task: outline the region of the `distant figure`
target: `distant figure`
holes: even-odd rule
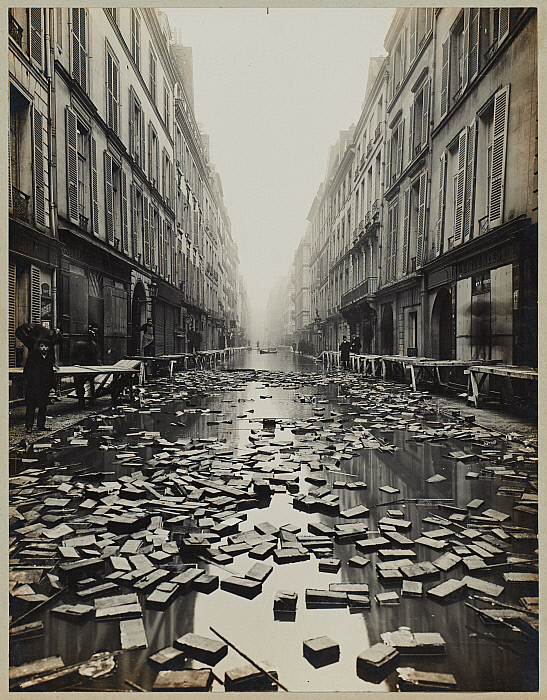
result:
[[[256,344],[257,350],[260,348],[260,344],[258,340],[257,340]]]
[[[348,341],[346,336],[344,335],[341,343],[339,347],[340,355],[340,359],[341,367],[345,369],[349,369],[349,364],[351,343]]]
[[[300,339],[298,343],[298,351],[301,356],[304,352],[304,344],[302,339]]]
[[[361,341],[359,337],[355,335],[352,340],[351,347],[351,352],[355,354],[359,354],[361,349]]]
[[[294,342],[292,344],[292,348],[294,354],[297,350],[297,347],[296,342]]]
[[[144,356],[154,356],[155,352],[155,347],[154,340],[155,342],[154,327],[153,322],[151,317],[148,317],[146,323],[141,326],[139,330],[143,333],[142,340],[142,349]]]
[[[76,343],[73,350],[72,359],[74,365],[87,366],[96,366],[102,364],[100,357],[101,353],[98,341],[98,327],[95,323],[89,326],[87,338]],[[85,407],[85,386],[89,381],[90,389],[89,405],[93,404],[95,396],[94,374],[76,374],[74,377],[74,383],[79,407]]]
[[[27,434],[32,432],[36,409],[38,409],[37,418],[37,430],[50,430],[45,424],[47,406],[49,402],[49,394],[55,383],[55,353],[51,341],[45,338],[41,338],[33,346],[28,356],[23,372],[26,382],[25,402],[26,406],[25,426]]]

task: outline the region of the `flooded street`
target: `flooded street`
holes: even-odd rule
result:
[[[10,640],[10,668],[59,655],[65,666],[81,663],[100,651],[120,652],[120,615],[104,619],[52,613],[51,608],[81,603],[99,609],[101,596],[136,594],[143,613],[129,616],[143,621],[147,645],[115,654],[116,668],[102,678],[64,677],[55,685],[19,686],[24,690],[60,689],[104,691],[133,689],[126,681],[152,691],[159,671],[147,659],[189,632],[216,640],[212,627],[260,665],[276,671],[279,681],[291,691],[397,691],[398,667],[454,676],[458,691],[535,691],[538,686],[538,649],[534,629],[537,582],[507,579],[508,572],[537,572],[537,520],[533,508],[537,482],[537,452],[515,435],[511,441],[462,417],[438,412],[434,396],[404,386],[340,372],[325,374],[321,366],[288,350],[266,355],[251,350],[223,369],[180,373],[151,381],[141,390],[138,407],[124,404],[84,420],[78,427],[48,436],[31,451],[14,451],[10,457],[10,613],[14,622],[40,600],[31,596],[56,597],[16,624],[42,621],[40,633]],[[157,584],[138,588],[144,574],[163,569],[168,581],[195,566],[219,580],[245,576],[257,562],[272,568],[253,597],[218,587],[208,592],[183,585],[166,605],[153,608],[147,599]],[[415,633],[439,633],[445,643],[443,654],[402,655],[375,678],[356,675],[357,656],[403,626]],[[359,594],[338,607],[307,603],[306,591],[337,591],[335,584],[368,584],[369,606]],[[226,672],[248,663],[230,646],[226,655],[211,666],[187,655],[178,668],[214,668],[213,690],[222,691]],[[325,636],[339,645],[339,660],[316,668],[303,654],[303,641]],[[504,623],[488,624],[473,608],[493,609],[485,597],[495,598],[497,610],[529,609]],[[297,593],[296,615],[274,613],[274,599],[280,590]],[[438,597],[427,592],[448,580],[460,581],[471,576],[454,596]],[[68,573],[67,562],[99,560],[89,575]],[[248,555],[260,542],[277,548],[264,559]],[[122,519],[128,512],[150,516],[134,527]],[[408,581],[423,583],[423,595],[405,595]],[[439,561],[443,562],[420,571],[410,568],[418,563]],[[116,584],[95,596],[92,589],[107,581]],[[296,553],[293,560],[283,564],[283,549]],[[390,604],[379,604],[384,593],[396,593]],[[365,542],[383,536],[378,546]]]

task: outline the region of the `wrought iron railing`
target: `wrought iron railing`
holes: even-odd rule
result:
[[[14,39],[16,43],[20,46],[22,46],[23,29],[15,19],[10,12],[9,15],[9,36]]]
[[[486,52],[485,57],[487,62],[493,57],[496,52],[498,48],[498,40],[496,39]]]
[[[381,132],[381,122],[379,122],[376,127],[374,135],[374,140],[377,141],[380,136]]]
[[[376,200],[375,200],[372,206],[372,218],[374,219],[379,216],[380,210],[380,204],[378,199]]]
[[[368,277],[363,281],[352,289],[341,296],[341,307],[344,307],[369,295],[376,293],[377,289],[377,277]]]
[[[30,212],[29,210],[30,196],[26,194],[14,187],[12,187],[12,212],[15,217],[24,222],[30,223]]]

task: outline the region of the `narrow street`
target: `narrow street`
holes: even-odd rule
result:
[[[268,680],[233,681],[231,671],[249,664],[233,647],[224,645],[212,628],[292,691],[392,691],[419,688],[402,684],[409,668],[435,675],[422,683],[426,690],[455,689],[462,692],[534,691],[538,689],[537,427],[501,412],[467,408],[462,402],[351,372],[325,371],[320,363],[282,348],[274,355],[250,350],[215,370],[190,370],[151,380],[137,391],[135,403],[125,400],[115,409],[103,398],[92,411],[75,411],[67,398],[47,410],[52,431],[23,437],[21,409],[14,410],[10,432],[10,685],[13,690],[93,692],[180,689],[238,690],[279,689]],[[385,663],[359,663],[356,657],[381,642],[399,652]],[[182,680],[161,673],[168,669],[213,669]],[[205,649],[192,649],[189,633],[216,641]],[[305,652],[305,641],[325,637],[332,641],[318,650]],[[94,664],[81,666],[99,652],[108,652]],[[431,633],[420,646],[419,633]],[[175,647],[158,658],[156,652]]]

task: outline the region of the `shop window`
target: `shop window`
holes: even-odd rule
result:
[[[472,277],[472,295],[474,296],[482,294],[489,293],[491,289],[491,277],[490,272],[486,272],[486,273]]]

